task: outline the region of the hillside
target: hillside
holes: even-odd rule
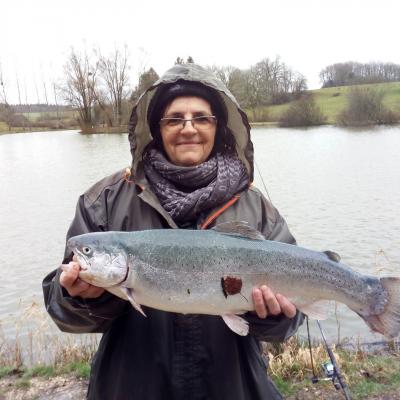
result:
[[[346,95],[353,86],[344,86],[340,87],[325,88],[310,91],[308,92],[314,94],[316,103],[327,117],[327,124],[334,124],[336,121],[336,116],[346,107]],[[371,87],[385,92],[384,100],[384,104],[389,107],[394,111],[400,112],[400,82],[393,82],[389,83],[358,85],[364,88]],[[279,119],[281,114],[290,106],[291,102],[283,104],[259,108],[256,112],[257,114],[265,116],[265,122],[277,122]],[[246,110],[251,119],[253,115],[252,111]]]

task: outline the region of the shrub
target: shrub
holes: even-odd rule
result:
[[[346,109],[341,112],[338,116],[338,122],[340,125],[351,126],[360,126],[382,124],[392,124],[397,122],[399,117],[391,110],[384,106],[383,101],[385,93],[384,91],[371,88],[354,87],[348,92],[347,99],[348,103]]]
[[[283,113],[279,121],[279,125],[283,127],[308,126],[323,125],[326,121],[326,117],[321,111],[319,107],[315,103],[313,95],[304,95],[290,106],[287,111]]]

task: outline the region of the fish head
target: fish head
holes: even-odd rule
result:
[[[72,250],[76,257],[80,267],[79,277],[86,282],[96,286],[106,288],[118,285],[126,279],[128,272],[128,256],[123,248],[112,236],[106,233],[92,233],[76,236],[69,239],[67,243],[68,248]]]

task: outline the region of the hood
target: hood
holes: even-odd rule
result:
[[[236,141],[236,151],[239,157],[245,165],[248,171],[251,183],[253,180],[253,145],[250,138],[250,126],[246,115],[237,102],[232,94],[215,74],[208,70],[200,66],[193,63],[186,64],[178,64],[170,69],[156,82],[146,91],[142,94],[133,108],[128,127],[130,147],[132,156],[132,173],[135,177],[138,166],[142,159],[142,154],[146,146],[152,139],[150,130],[147,119],[147,113],[151,100],[157,91],[161,86],[181,80],[199,82],[217,91],[226,107],[227,113],[227,124],[234,136]]]

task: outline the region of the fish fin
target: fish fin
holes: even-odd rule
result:
[[[339,263],[341,259],[340,255],[335,252],[329,250],[322,252],[332,261],[337,262]]]
[[[114,286],[112,287],[106,288],[106,290],[116,296],[125,300],[129,301],[129,300],[125,291],[122,287],[118,286]]]
[[[384,277],[379,280],[388,294],[388,303],[386,304],[384,312],[378,315],[370,315],[366,316],[358,313],[365,321],[370,328],[374,331],[382,334],[389,339],[393,339],[400,335],[400,277]]]
[[[243,318],[237,315],[233,314],[223,314],[221,316],[228,327],[234,332],[241,336],[245,336],[248,334],[249,330],[249,325],[247,321]]]
[[[141,307],[141,305],[135,300],[133,290],[129,288],[121,288],[125,293],[127,298],[134,308],[139,312],[145,317],[147,317],[147,315],[146,315]]]
[[[306,303],[302,303],[294,302],[296,308],[309,317],[313,319],[324,320],[328,318],[328,311],[331,306],[331,300],[315,300],[317,301]]]
[[[253,228],[245,221],[230,221],[228,222],[221,223],[210,229],[217,232],[228,235],[244,237],[245,238],[255,240],[266,240],[264,236],[257,230]]]

